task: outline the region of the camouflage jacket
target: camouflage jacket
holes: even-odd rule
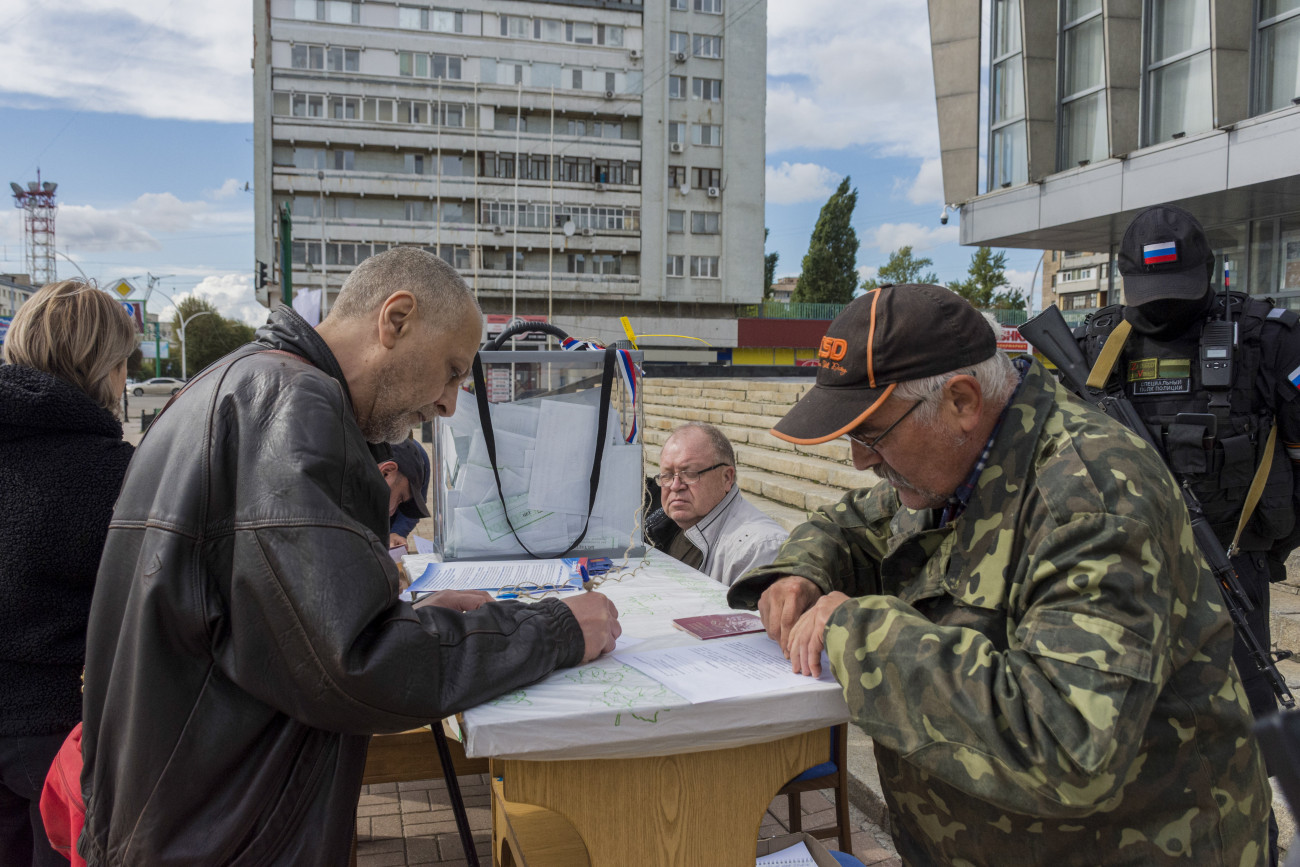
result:
[[[855,722],[873,739],[899,853],[911,865],[1255,865],[1265,861],[1265,824],[1271,798],[1240,680],[1231,662],[1232,629],[1215,582],[1197,551],[1180,494],[1157,455],[1115,422],[1069,395],[1035,363],[1004,422],[966,512],[941,529],[931,512],[905,510],[888,484],[851,492],[794,530],[773,564],[749,572],[729,591],[733,606],[754,606],[763,589],[780,575],[797,574],[855,597],[835,610],[826,629],[826,650]]]

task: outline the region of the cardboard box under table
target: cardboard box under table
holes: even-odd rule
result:
[[[839,685],[823,680],[770,692],[692,703],[611,655],[581,667],[556,672],[545,680],[463,713],[466,756],[493,758],[493,847],[497,864],[569,867],[752,867],[761,817],[780,787],[802,771],[830,758],[825,728],[848,719]],[[727,611],[725,587],[653,549],[600,587],[619,608],[627,649],[638,653],[703,642],[672,626],[673,618]]]

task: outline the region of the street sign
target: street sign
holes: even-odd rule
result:
[[[135,324],[136,329],[138,333],[144,333],[144,320],[143,303],[136,301],[137,302],[122,301],[121,303],[129,316]]]
[[[110,287],[110,291],[114,292],[124,299],[131,297],[138,290],[125,279],[120,279],[117,283]]]
[[[12,317],[0,317],[0,345],[3,344],[12,320]]]
[[[163,359],[169,359],[169,345],[166,341],[159,344],[151,340],[140,343],[140,347],[143,359],[154,359],[157,347],[161,346],[161,354]]]

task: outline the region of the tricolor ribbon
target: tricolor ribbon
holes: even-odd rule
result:
[[[637,408],[638,388],[637,383],[640,372],[632,359],[629,350],[615,350],[618,358],[618,371],[630,396],[631,412],[631,428],[624,438],[626,443],[635,443],[638,432],[636,406]],[[606,348],[597,341],[581,341],[568,336],[561,341],[562,349],[568,351],[598,350],[602,351]]]

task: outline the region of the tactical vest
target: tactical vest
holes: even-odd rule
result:
[[[1273,308],[1270,301],[1232,292],[1232,313],[1238,329],[1232,383],[1225,400],[1211,401],[1217,393],[1202,387],[1200,363],[1200,321],[1177,338],[1158,342],[1133,330],[1107,385],[1113,388],[1118,381],[1162,450],[1176,477],[1187,480],[1221,542],[1226,546],[1231,542],[1248,490],[1261,460],[1274,419],[1271,405],[1276,401],[1277,373],[1264,364],[1265,325]],[[1240,539],[1241,550],[1268,550],[1273,542],[1290,534],[1295,522],[1292,466],[1280,441],[1276,446],[1262,497]],[[1090,365],[1094,363],[1109,334],[1122,320],[1124,306],[1114,305],[1098,310],[1075,334]],[[1281,327],[1292,328],[1299,319],[1294,312],[1287,311],[1272,317]],[[1210,316],[1222,317],[1223,302],[1218,297]],[[1195,414],[1214,416],[1214,421],[1194,418]]]

